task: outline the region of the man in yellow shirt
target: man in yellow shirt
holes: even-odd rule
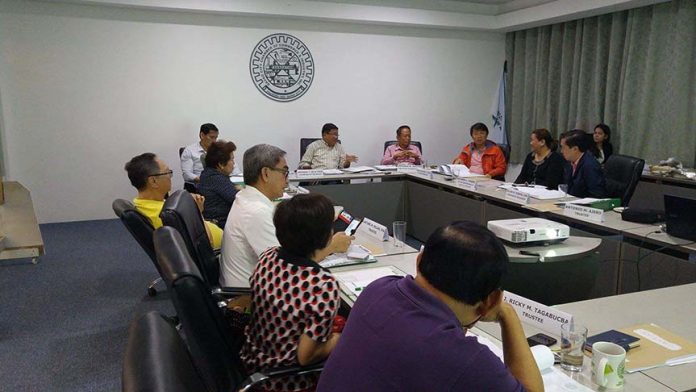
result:
[[[138,190],[138,196],[132,200],[137,210],[149,218],[154,228],[157,229],[163,225],[159,216],[164,204],[165,197],[171,189],[171,180],[173,172],[166,163],[152,153],[144,153],[133,158],[124,166],[132,185]],[[205,227],[212,246],[216,249],[221,247],[223,230],[211,222],[204,221]],[[203,211],[204,199],[202,195],[192,194],[193,198],[201,212]]]

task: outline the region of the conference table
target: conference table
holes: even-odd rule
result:
[[[588,335],[637,324],[654,323],[692,341],[696,341],[696,315],[690,307],[696,297],[696,284],[684,285],[613,296],[558,305],[557,308],[573,315],[575,321],[588,327]],[[625,391],[684,391],[696,388],[696,362],[670,367],[660,367],[625,375]],[[336,273],[360,269],[393,266],[405,274],[416,276],[416,253],[403,253],[380,257],[375,264],[340,267],[331,270]],[[472,333],[485,337],[499,347],[502,347],[500,330],[498,324],[478,322]],[[583,371],[578,373],[570,372],[557,368],[574,380],[594,390],[599,387],[591,381],[590,358],[585,355]],[[531,325],[522,323],[527,337],[542,331]],[[342,292],[342,300],[349,306],[353,305],[354,299]],[[559,341],[561,337],[555,336]]]
[[[619,213],[606,210],[601,221],[565,215],[563,210],[552,206],[549,200],[530,199],[525,204],[508,198],[506,190],[500,188],[501,182],[490,179],[476,179],[476,188],[466,187],[455,179],[418,168],[399,168],[389,172],[378,171],[315,176],[310,178],[291,172],[289,182],[338,181],[342,183],[326,185],[305,185],[308,190],[325,194],[337,204],[344,206],[353,216],[366,217],[386,225],[391,230],[391,222],[401,220],[408,222],[407,234],[423,242],[435,228],[456,220],[470,220],[484,225],[490,220],[538,217],[570,225],[572,237],[594,238],[602,241],[595,251],[596,256],[590,291],[586,298],[594,298],[696,282],[696,244],[657,232],[660,226],[623,221]],[[573,200],[571,196],[552,202]]]

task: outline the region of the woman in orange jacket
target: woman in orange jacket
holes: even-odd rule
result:
[[[467,166],[471,172],[488,176],[492,178],[504,180],[504,176],[506,172],[507,164],[502,149],[495,143],[487,139],[489,131],[486,125],[479,122],[471,126],[470,133],[473,142],[464,146],[460,154],[453,161],[454,164],[463,164]]]

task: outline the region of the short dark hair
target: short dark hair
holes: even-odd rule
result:
[[[501,241],[490,231],[481,225],[468,221],[457,221],[448,225],[437,228],[430,236],[427,241],[419,264],[418,271],[433,287],[455,299],[470,305],[474,305],[488,297],[493,291],[499,289],[509,261],[507,253]]]
[[[474,130],[478,130],[485,131],[488,136],[489,132],[489,131],[487,127],[484,123],[478,122],[474,124],[473,124],[470,129],[470,135],[473,136],[473,132]]]
[[[128,177],[132,185],[139,191],[143,190],[146,186],[148,177],[154,174],[157,174],[159,170],[159,166],[156,160],[157,156],[153,153],[147,152],[134,157],[130,161],[125,164],[124,169],[127,171]]]
[[[325,248],[331,240],[333,231],[334,211],[332,202],[324,195],[316,193],[300,194],[288,200],[283,201],[277,206],[273,220],[278,241],[285,250],[294,255],[304,257],[310,257],[318,250]]]
[[[544,128],[540,128],[532,131],[531,133],[534,134],[537,140],[543,140],[548,148],[553,151],[557,150],[557,146],[556,142],[551,135],[550,131]]]
[[[593,146],[591,135],[587,134],[584,130],[577,129],[573,129],[573,130],[565,132],[560,135],[559,140],[565,140],[565,144],[570,148],[574,147],[578,147],[581,152],[585,152],[589,150],[592,144]]]
[[[243,158],[243,173],[245,185],[255,185],[260,178],[263,167],[275,167],[278,163],[287,153],[278,147],[266,144],[258,144],[245,151]]]
[[[206,123],[201,125],[199,134],[202,133],[205,135],[212,131],[219,132],[217,127],[214,124],[210,123]]]
[[[609,142],[610,140],[611,134],[611,130],[609,126],[603,123],[599,123],[592,129],[601,128],[604,133],[607,136],[605,141]]]
[[[333,130],[338,130],[338,128],[335,124],[331,123],[327,123],[323,125],[322,130],[322,136],[332,131]]]
[[[226,165],[229,161],[233,152],[236,151],[236,146],[233,142],[229,141],[220,140],[211,144],[205,154],[205,158],[204,159],[206,167],[217,169],[219,165]]]
[[[408,129],[410,132],[411,128],[407,125],[402,125],[397,128],[396,133],[397,137],[400,136],[401,133],[403,129]]]

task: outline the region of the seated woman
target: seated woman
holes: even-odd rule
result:
[[[601,123],[596,125],[593,134],[593,139],[596,146],[597,154],[597,159],[600,164],[604,164],[609,157],[613,154],[613,147],[610,142],[611,130],[609,126],[605,124]]]
[[[250,373],[262,369],[281,366],[309,365],[325,359],[335,346],[340,335],[332,332],[332,324],[340,304],[338,283],[332,274],[317,263],[333,252],[346,252],[352,238],[341,232],[333,236],[334,209],[330,200],[321,194],[311,193],[298,195],[289,200],[282,201],[276,208],[273,220],[280,247],[271,248],[260,254],[258,263],[250,279],[251,294],[253,306],[252,320],[246,330],[247,339],[241,351],[241,357]],[[316,374],[279,378],[267,384],[266,389],[276,391],[313,390],[317,380]]]
[[[473,142],[464,147],[459,155],[453,161],[454,164],[463,164],[467,166],[472,173],[482,174],[495,179],[503,179],[506,172],[507,164],[502,149],[495,143],[487,139],[489,131],[486,125],[482,123],[476,123],[470,127],[470,134]]]
[[[415,145],[411,145],[411,128],[407,125],[402,125],[396,130],[397,139],[397,143],[389,146],[385,149],[383,157],[381,161],[381,165],[392,165],[401,164],[420,165],[422,162],[422,155],[420,149]]]
[[[550,189],[556,189],[558,185],[563,181],[563,173],[565,164],[565,160],[560,154],[555,151],[557,146],[550,133],[547,129],[534,129],[530,136],[530,144],[532,151],[526,158],[520,173],[515,182],[519,184],[525,183],[545,186]]]
[[[215,223],[220,227],[224,229],[229,212],[239,190],[230,180],[230,176],[235,168],[234,155],[236,148],[234,143],[220,140],[213,143],[209,146],[204,159],[205,167],[200,177],[200,181],[198,185],[198,190],[205,198],[205,206],[203,215],[206,219]]]
[[[138,196],[133,201],[135,208],[149,219],[155,230],[163,225],[160,214],[163,207],[165,198],[171,189],[171,180],[173,172],[165,162],[152,153],[144,153],[131,159],[125,166],[130,182],[138,191]],[[206,232],[213,248],[217,249],[221,247],[223,230],[211,222],[204,221]],[[204,197],[196,194],[191,194],[201,213],[204,208]]]

